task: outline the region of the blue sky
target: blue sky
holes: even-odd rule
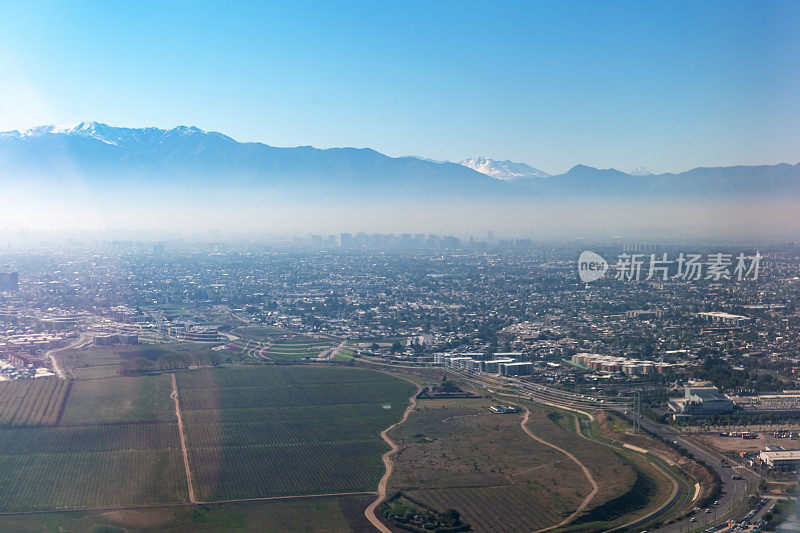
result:
[[[680,171],[697,166],[791,162],[800,158],[800,2],[429,2],[302,3],[298,2],[0,2],[0,130],[92,120],[129,127],[191,125],[273,145],[368,146],[390,155],[412,154],[456,161],[476,154],[525,162],[554,174],[579,163],[628,170],[641,165],[652,171]]]

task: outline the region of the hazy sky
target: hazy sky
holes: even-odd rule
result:
[[[474,155],[522,161],[554,174],[579,163],[628,170],[641,165],[652,171],[678,171],[697,166],[791,162],[800,158],[800,2],[646,2],[395,2],[329,3],[271,2],[0,2],[0,130],[21,129],[42,124],[95,120],[115,125],[172,127],[181,123],[273,145],[368,146],[393,156],[411,154],[455,161]]]

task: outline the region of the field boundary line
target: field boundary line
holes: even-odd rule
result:
[[[194,505],[209,505],[233,503],[241,503],[276,500],[305,499],[332,497],[340,497],[360,495],[375,495],[377,491],[363,491],[359,492],[349,492],[327,493],[300,495],[292,495],[220,500],[216,500],[201,502],[182,502],[160,503],[98,507],[88,507],[61,509],[51,509],[20,511],[4,511],[0,512],[0,516],[26,515],[56,513],[70,513],[104,511],[127,510],[174,507],[186,507]]]
[[[177,384],[175,374],[171,373],[172,390],[170,397],[174,400],[177,419],[183,459],[187,482],[189,502],[192,503],[199,503],[195,497],[190,468],[182,418],[179,404]]]
[[[202,504],[244,503],[249,502],[267,501],[276,500],[301,499],[329,497],[335,497],[359,495],[374,495],[378,493],[375,491],[357,491],[355,492],[318,493],[313,494],[260,497],[204,501],[198,501],[193,503]]]
[[[379,520],[375,514],[375,511],[379,504],[385,501],[388,481],[393,471],[393,462],[391,458],[400,448],[387,434],[399,425],[405,422],[410,414],[416,406],[417,400],[417,396],[421,393],[423,389],[422,385],[415,384],[417,389],[409,399],[409,404],[405,410],[401,419],[381,432],[381,438],[392,448],[381,456],[386,469],[379,483],[378,488],[378,497],[365,510],[365,517],[382,533],[392,533],[390,529]],[[405,378],[400,378],[412,383],[414,383]]]
[[[654,468],[672,482],[673,486],[672,494],[664,503],[651,512],[623,526],[618,526],[615,530],[637,523],[643,523],[651,519],[670,505],[676,499],[680,483],[675,476],[646,454],[640,455]],[[584,415],[592,422],[596,419],[591,413],[574,407],[572,405],[555,403],[540,397],[531,391],[528,391],[529,396],[523,398],[532,402]],[[579,421],[576,416],[576,431],[578,436],[595,443],[613,449],[622,449],[621,444],[614,440],[612,445],[587,436],[581,431]],[[474,379],[448,368],[447,370],[459,377],[475,384],[486,385],[486,383]],[[496,391],[497,396],[516,397],[519,395]],[[562,523],[536,532],[537,533],[554,529],[566,524]],[[503,384],[497,383],[500,387],[504,389]],[[574,515],[568,519],[574,519]]]
[[[61,423],[73,385],[73,380],[66,380],[66,388],[63,399],[61,403],[58,408],[58,412],[54,426],[59,426]]]

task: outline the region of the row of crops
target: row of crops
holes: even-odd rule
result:
[[[41,378],[33,380],[22,380],[0,384],[0,426],[5,427],[34,426],[50,426],[56,424],[70,387],[70,381],[52,378]]]
[[[187,394],[181,405],[184,409],[245,408],[253,406],[262,406],[279,405],[284,407],[307,405],[329,405],[343,403],[363,403],[374,402],[383,392],[387,382],[367,383],[329,383],[294,385],[289,387],[247,388],[225,388],[213,390],[213,394]]]
[[[170,398],[169,376],[146,376],[135,378],[112,378],[70,382],[53,378],[20,381],[0,384],[0,410],[4,423],[0,430],[0,512],[47,510],[118,506],[187,501],[188,494],[173,403]],[[172,419],[155,421],[151,414],[156,404],[172,410]]]
[[[368,370],[352,368],[320,367],[305,366],[251,366],[247,367],[230,367],[215,369],[206,369],[178,374],[179,384],[182,391],[195,388],[204,389],[244,388],[249,387],[261,388],[274,386],[283,387],[299,384],[384,382],[389,383],[398,383],[398,379],[388,375]]]
[[[384,468],[380,456],[389,448],[380,438],[380,432],[400,418],[414,387],[406,382],[378,373],[357,369],[305,367],[258,366],[254,367],[236,367],[178,374],[178,386],[195,489],[203,500],[208,500],[375,490]]]
[[[0,500],[0,511],[18,511],[116,506],[185,501],[187,497],[186,484],[178,449],[168,450],[132,450],[128,451],[0,455],[0,486],[3,494]]]
[[[208,501],[273,496],[374,491],[384,471],[384,467],[380,457],[389,448],[381,441],[370,440],[358,442],[318,444],[314,445],[256,446],[190,449],[190,459],[195,487],[201,500]]]
[[[412,498],[436,509],[460,509],[462,521],[469,523],[478,531],[506,532],[533,531],[554,523],[569,514],[569,510],[562,512],[549,502],[543,502],[541,494],[527,490],[523,487],[509,486],[507,487],[469,487],[439,490],[425,490],[411,491],[407,494]]]
[[[414,387],[387,375],[359,369],[267,366],[200,369],[176,374],[195,490],[199,499],[212,500],[374,490],[384,470],[381,456],[388,448],[378,434],[401,416]],[[164,375],[74,381],[51,379],[0,384],[0,414],[5,422],[0,429],[0,512],[27,511],[185,502],[188,496],[169,376]]]
[[[126,450],[152,450],[178,448],[180,445],[176,423],[149,423],[147,424],[114,424],[56,427],[28,427],[8,429],[0,431],[0,455],[38,454],[55,453],[75,453]]]

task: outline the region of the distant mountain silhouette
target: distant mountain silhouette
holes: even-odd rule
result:
[[[43,126],[22,132],[14,131],[0,134],[0,180],[25,179],[43,182],[79,181],[86,186],[106,189],[119,185],[134,185],[205,188],[231,186],[258,189],[267,188],[299,193],[336,193],[363,195],[381,195],[500,196],[526,194],[525,190],[454,163],[435,163],[412,157],[392,158],[370,149],[343,148],[319,149],[308,146],[281,148],[258,143],[241,143],[219,133],[183,126],[169,130],[118,128],[92,122],[69,127]]]
[[[703,198],[711,201],[715,198],[726,198],[779,197],[800,195],[800,165],[781,164],[775,165],[697,168],[677,174],[668,173],[662,174],[633,175],[613,169],[599,169],[583,165],[577,165],[564,174],[544,179],[534,178],[515,180],[515,184],[523,186],[537,194],[549,197],[558,196],[588,196],[621,198],[632,197],[650,197],[657,199],[668,197]]]
[[[549,176],[525,164],[476,158],[461,164],[431,161],[415,157],[392,158],[370,149],[344,148],[319,149],[308,146],[281,148],[258,143],[241,143],[220,133],[183,126],[168,130],[153,128],[118,128],[90,121],[69,127],[44,126],[24,131],[0,132],[0,184],[32,183],[51,188],[80,186],[88,190],[113,192],[117,190],[141,188],[156,194],[161,190],[209,191],[228,188],[256,193],[274,189],[289,194],[371,198],[392,197],[444,201],[460,198],[483,200],[490,198],[523,200],[541,198],[595,197],[600,198],[652,197],[749,198],[755,196],[797,196],[800,192],[800,165],[781,164],[776,165],[697,168],[683,173],[654,175],[639,171],[634,175],[615,170],[578,165],[561,175]]]

